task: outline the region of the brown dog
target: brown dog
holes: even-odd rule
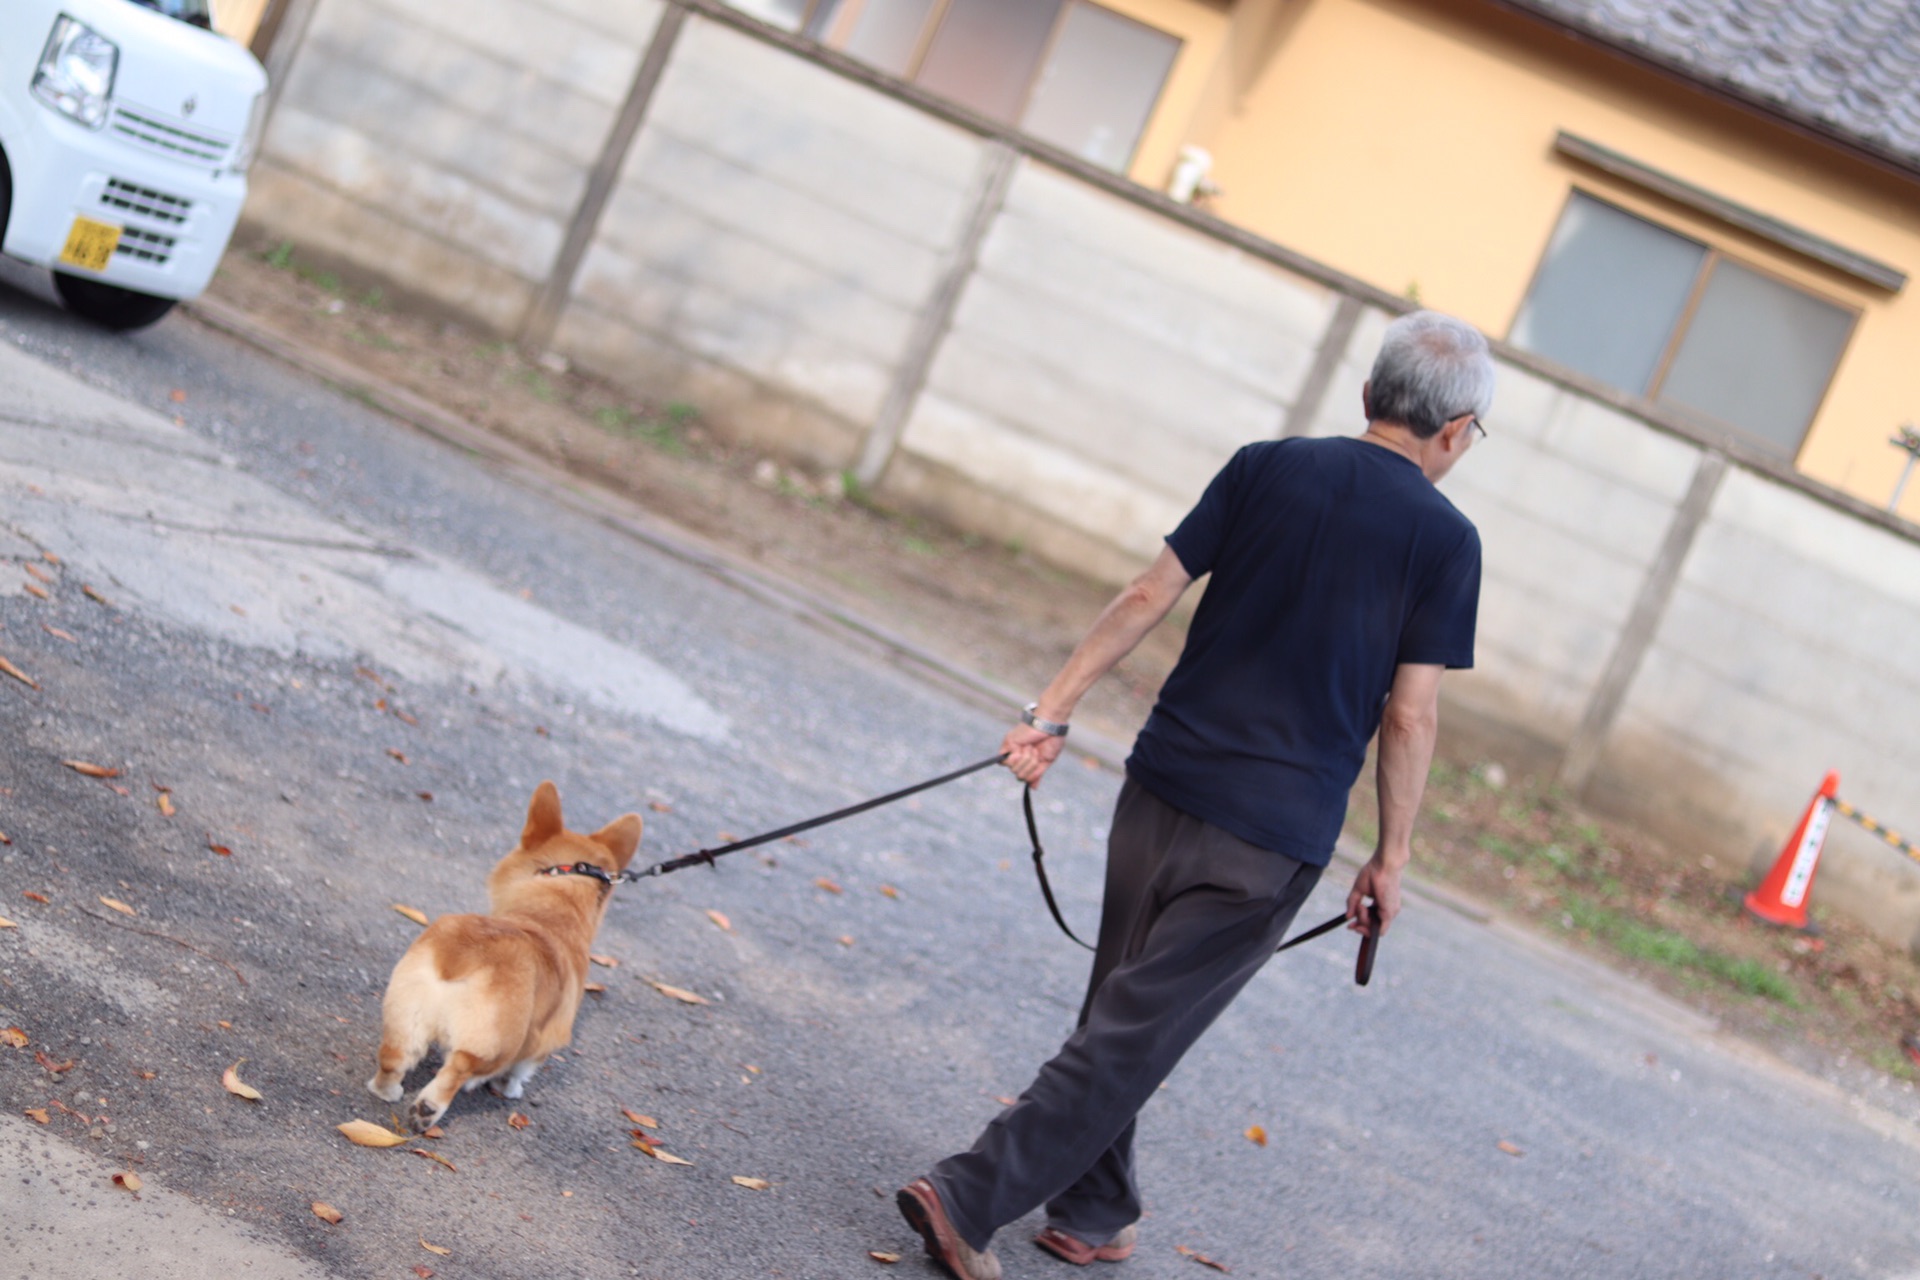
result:
[[[549,1053],[567,1045],[587,978],[590,944],[604,914],[611,886],[582,874],[541,874],[548,868],[588,862],[615,876],[628,866],[639,846],[643,820],[630,812],[590,836],[564,830],[558,790],[547,780],[534,793],[519,846],[498,863],[487,880],[493,914],[440,916],[416,939],[394,968],[383,1002],[383,1033],[377,1071],[367,1088],[389,1103],[401,1099],[403,1076],[436,1044],[444,1054],[442,1069],[419,1093],[407,1113],[416,1133],[438,1122],[458,1091],[505,1078],[503,1096],[517,1098]]]

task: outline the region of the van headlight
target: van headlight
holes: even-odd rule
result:
[[[252,102],[244,133],[236,145],[230,165],[231,170],[238,175],[246,173],[257,154],[265,122],[266,94],[255,95]]]
[[[118,46],[71,16],[61,15],[54,23],[31,83],[31,92],[44,103],[89,128],[98,130],[105,121],[117,68]]]

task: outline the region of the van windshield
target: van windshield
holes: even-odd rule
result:
[[[201,28],[211,29],[212,23],[210,0],[132,0],[130,1]]]

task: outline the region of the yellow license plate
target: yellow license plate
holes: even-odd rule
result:
[[[83,216],[76,216],[60,256],[62,263],[97,272],[105,270],[116,248],[122,233],[122,227],[93,220]]]

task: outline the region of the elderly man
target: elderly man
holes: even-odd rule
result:
[[[1400,883],[1436,737],[1441,672],[1471,666],[1481,555],[1476,529],[1434,487],[1474,444],[1495,380],[1486,339],[1460,320],[1421,311],[1391,323],[1362,396],[1368,427],[1358,438],[1288,439],[1243,447],[1212,482],[1152,565],[1113,600],[1003,744],[1010,770],[1034,786],[1059,754],[1079,698],[1169,612],[1194,577],[1212,574],[1181,655],[1132,751],[1112,826],[1099,943],[1078,1028],[1019,1099],[990,1123],[969,1151],[948,1158],[898,1192],[898,1206],[933,1258],[960,1280],[995,1280],[1001,1268],[987,1245],[997,1229],[1045,1203],[1049,1220],[1035,1242],[1068,1262],[1120,1261],[1132,1253],[1141,1206],[1131,1158],[1136,1114],[1189,1048],[1272,954],[1329,861],[1368,742],[1378,728],[1378,846],[1353,883],[1346,906],[1357,931],[1370,904],[1383,932],[1400,910]]]

